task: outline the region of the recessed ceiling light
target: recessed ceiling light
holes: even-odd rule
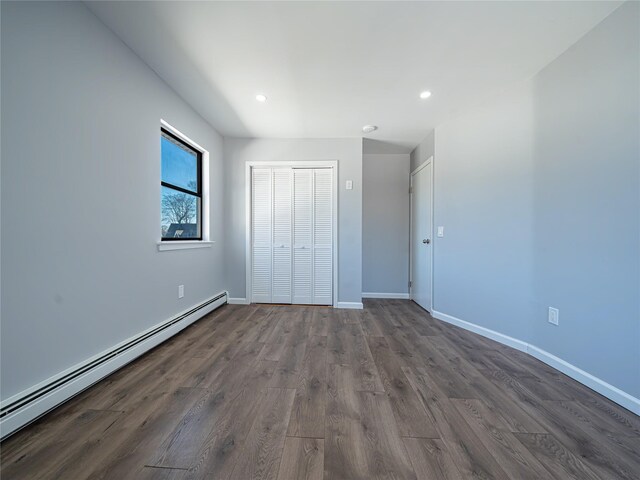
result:
[[[365,125],[362,129],[363,132],[366,133],[370,133],[378,129],[378,127],[374,125]]]
[[[429,91],[424,91],[420,93],[420,98],[422,99],[426,99],[430,97],[431,96],[431,92]]]
[[[266,102],[267,98],[264,94],[257,94],[256,96],[256,100],[259,102],[263,103]]]

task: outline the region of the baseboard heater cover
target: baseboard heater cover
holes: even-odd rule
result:
[[[0,407],[0,440],[20,429],[129,363],[190,325],[194,322],[227,302],[227,292],[223,292],[200,304],[119,344],[113,348],[50,379],[4,401]]]

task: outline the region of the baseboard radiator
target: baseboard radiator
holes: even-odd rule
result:
[[[223,292],[200,304],[125,341],[61,373],[2,402],[0,406],[0,441],[91,386],[173,336],[194,322],[227,302],[227,292]]]

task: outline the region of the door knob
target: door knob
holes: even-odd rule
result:
[[[430,244],[430,239],[426,238],[428,239],[423,239],[422,242],[424,244]]]

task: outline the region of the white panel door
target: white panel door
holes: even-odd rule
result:
[[[268,168],[254,168],[252,172],[251,199],[251,220],[252,230],[251,234],[252,246],[251,250],[252,260],[252,296],[251,301],[255,303],[271,303],[272,299],[271,289],[272,283],[272,170]]]
[[[292,188],[293,172],[291,168],[273,168],[273,175],[273,239],[272,262],[272,303],[292,303],[292,296],[291,280],[292,274]]]
[[[330,168],[317,169],[313,171],[313,252],[313,304],[332,305],[333,270],[333,211],[333,180],[332,175],[334,171]]]
[[[431,217],[432,211],[431,205],[432,169],[432,164],[430,163],[411,176],[411,186],[412,190],[411,207],[412,214],[411,219],[411,298],[426,310],[432,310],[432,300],[431,296],[432,288],[431,282],[432,278],[432,221]]]
[[[313,259],[313,169],[293,169],[293,185],[294,189],[293,202],[294,209],[293,234],[293,293],[292,304],[311,304],[313,299],[312,269]]]

